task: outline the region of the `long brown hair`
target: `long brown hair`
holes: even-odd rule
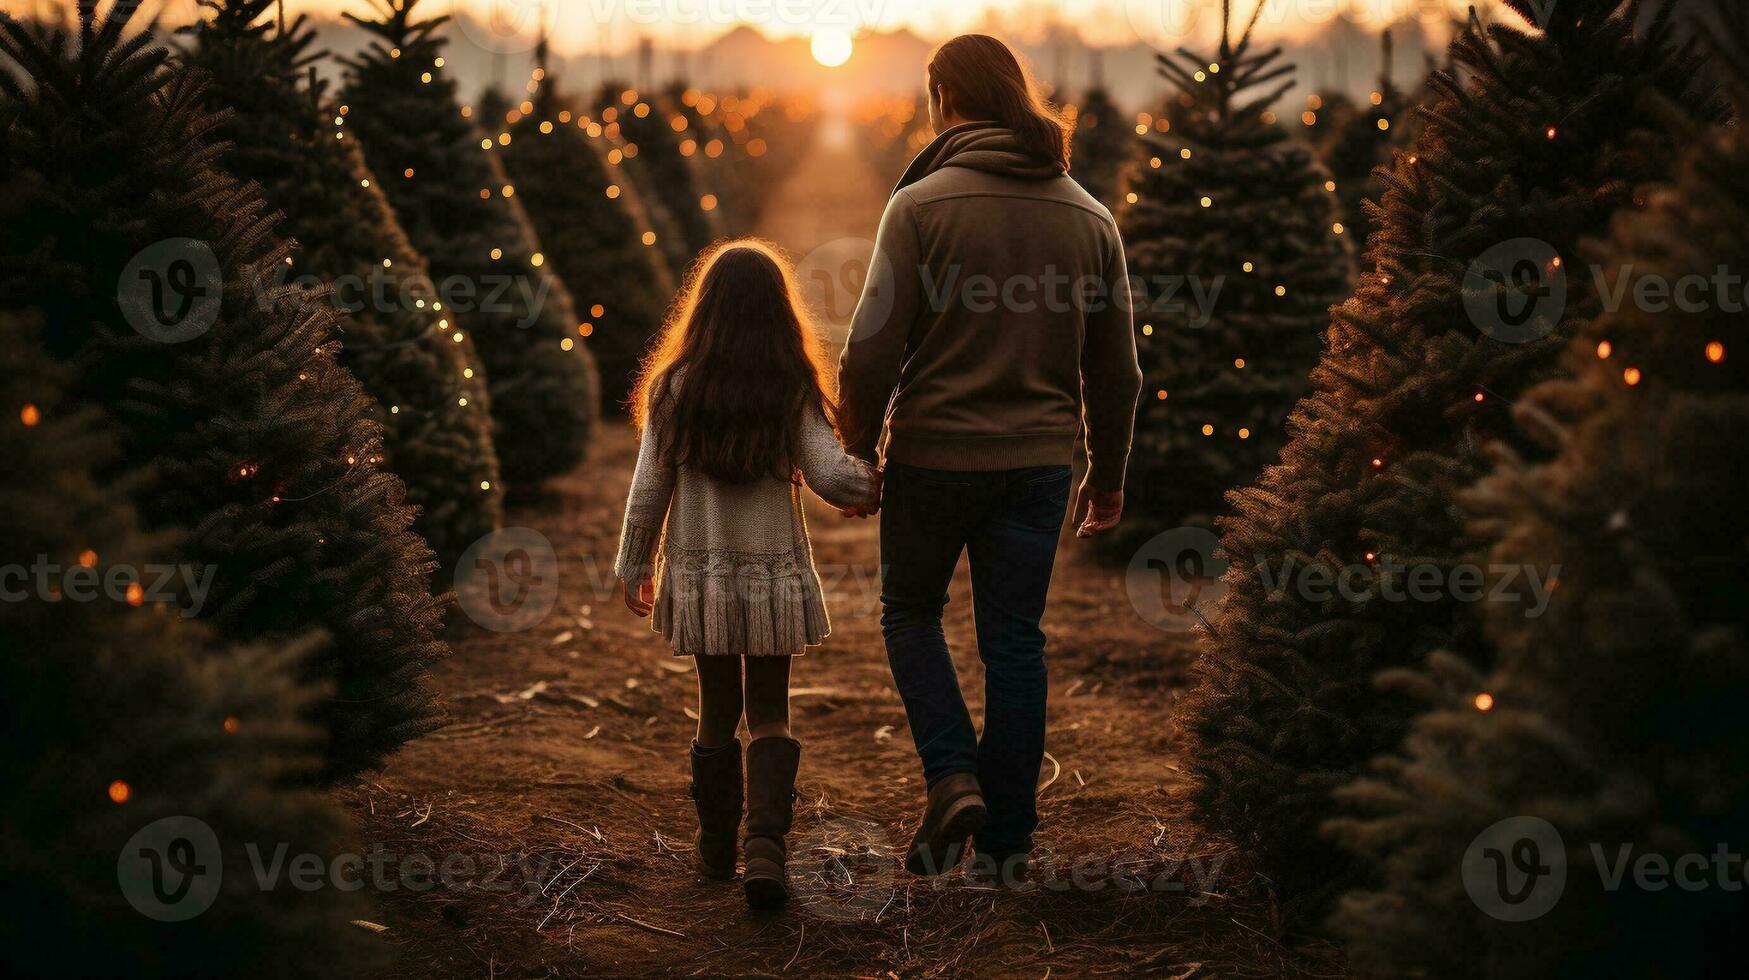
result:
[[[634,423],[643,431],[658,412],[667,417],[668,436],[658,448],[675,465],[689,465],[720,481],[742,484],[768,475],[791,480],[802,413],[819,408],[831,422],[837,415],[828,384],[822,345],[798,298],[789,263],[772,244],[746,238],[716,245],[702,254],[689,271],[681,302],[670,312],[658,342],[647,352],[631,400]]]
[[[999,39],[983,34],[966,34],[952,38],[937,48],[926,69],[932,97],[939,88],[945,88],[955,114],[969,120],[993,120],[1014,132],[1026,150],[1068,172],[1070,157],[1070,128],[1038,94],[1028,74],[1011,50]]]

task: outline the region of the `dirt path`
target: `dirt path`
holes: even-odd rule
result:
[[[904,713],[891,682],[879,636],[876,525],[842,519],[813,500],[809,517],[835,631],[825,648],[797,662],[793,727],[804,742],[792,876],[798,900],[781,915],[751,915],[736,884],[707,882],[690,873],[686,749],[694,725],[692,671],[615,601],[609,571],[634,448],[629,430],[608,428],[584,470],[511,511],[506,522],[537,529],[556,549],[559,598],[550,615],[524,632],[491,632],[457,616],[453,656],[436,674],[452,714],[447,728],[409,745],[375,778],[342,794],[363,825],[360,852],[384,851],[382,938],[394,949],[396,977],[534,977],[583,975],[1030,976],[1155,972],[1179,976],[1280,975],[1330,971],[1327,951],[1283,951],[1240,854],[1191,837],[1173,814],[1167,716],[1191,655],[1188,641],[1150,629],[1129,607],[1118,572],[1091,564],[1070,538],[1065,541],[1046,622],[1052,668],[1049,750],[1041,796],[1041,885],[1023,893],[984,891],[956,876],[917,880],[895,861],[923,793]],[[804,220],[766,231],[800,256],[832,237],[871,235],[881,202],[844,154],[821,149],[799,168],[784,198],[815,203]],[[969,586],[961,569],[947,613],[949,633],[974,712],[981,710],[981,678],[970,623]]]

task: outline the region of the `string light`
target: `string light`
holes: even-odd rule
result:
[[[1640,383],[1642,375],[1640,369],[1633,367],[1629,367],[1623,371],[1623,379],[1628,386],[1636,386]]]
[[[1495,701],[1494,697],[1488,692],[1481,692],[1476,695],[1474,699],[1474,705],[1478,711],[1486,712],[1491,710],[1494,707]]]
[[[35,427],[40,423],[41,417],[40,411],[36,405],[28,403],[20,409],[20,421],[26,427]]]
[[[222,724],[223,729],[227,734],[236,735],[240,729],[240,720],[234,715],[225,718]]]
[[[122,780],[114,780],[107,787],[108,798],[117,805],[124,804],[131,798],[131,788],[127,782]]]
[[[1599,342],[1596,348],[1596,354],[1599,359],[1608,359],[1611,355],[1613,351],[1612,344],[1607,340]]]
[[[1238,431],[1238,435],[1241,440],[1250,438],[1250,429],[1242,427]]]
[[[1707,344],[1705,348],[1705,356],[1708,361],[1715,364],[1720,363],[1724,360],[1726,355],[1725,347],[1721,342],[1713,341]]]

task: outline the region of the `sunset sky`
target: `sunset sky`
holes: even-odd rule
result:
[[[1051,22],[1067,24],[1093,43],[1122,44],[1139,38],[1159,45],[1207,35],[1218,26],[1221,0],[841,0],[424,0],[423,7],[433,14],[463,9],[502,34],[532,33],[543,15],[552,26],[555,46],[562,50],[623,49],[645,35],[662,44],[689,46],[705,43],[738,25],[748,24],[773,37],[909,28],[927,37],[939,37],[985,25],[1012,34],[1040,34]],[[1442,26],[1468,5],[1460,0],[1266,0],[1262,31],[1269,35],[1300,36],[1345,13],[1370,28],[1409,16]],[[368,9],[368,0],[285,0],[287,11],[325,15]],[[196,8],[196,0],[165,0],[166,21],[187,20]],[[1250,13],[1252,0],[1234,0],[1237,12]],[[5,0],[5,5],[29,7],[34,0]]]

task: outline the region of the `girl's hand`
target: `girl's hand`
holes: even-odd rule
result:
[[[654,596],[653,582],[646,578],[634,584],[621,580],[624,601],[628,609],[636,616],[640,618],[648,617],[653,610]]]

